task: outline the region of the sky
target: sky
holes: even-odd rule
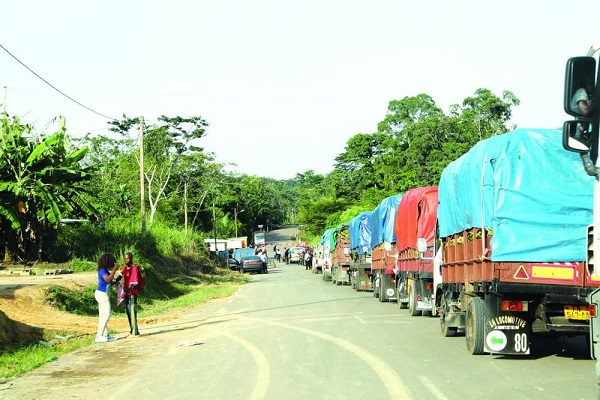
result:
[[[65,116],[69,135],[109,135],[109,119],[142,116],[148,124],[156,123],[159,116],[203,117],[209,124],[206,135],[195,144],[214,154],[216,161],[227,165],[226,171],[285,180],[310,170],[322,175],[332,171],[336,156],[344,152],[348,140],[356,134],[376,132],[378,123],[384,119],[390,101],[426,93],[445,111],[485,87],[500,97],[508,89],[522,101],[514,110],[511,123],[524,128],[556,128],[569,117],[563,112],[562,97],[565,64],[568,57],[584,55],[592,44],[600,42],[600,27],[594,22],[600,14],[600,1],[525,0],[433,0],[427,1],[383,0],[193,0],[103,0],[28,0],[7,2],[1,6],[0,43],[0,103],[7,112],[41,132],[52,133],[57,129],[57,116]],[[11,56],[7,51],[54,87],[48,85]]]

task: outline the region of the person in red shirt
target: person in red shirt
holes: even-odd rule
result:
[[[138,312],[138,302],[139,288],[141,277],[139,267],[133,264],[133,256],[131,252],[127,252],[124,257],[125,264],[121,272],[124,279],[123,285],[124,291],[124,299],[126,306],[126,310],[130,328],[130,334],[134,337],[140,337],[137,318]],[[133,300],[133,307],[131,306]]]

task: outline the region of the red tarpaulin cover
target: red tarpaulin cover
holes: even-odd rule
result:
[[[408,248],[416,248],[417,238],[422,237],[426,239],[428,246],[432,246],[434,244],[438,202],[438,186],[432,186],[412,189],[406,192],[402,198],[399,204],[395,221],[394,231],[396,236],[398,253]]]

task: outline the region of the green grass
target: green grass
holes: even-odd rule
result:
[[[66,336],[60,335],[69,339],[63,341],[51,340],[28,346],[12,352],[5,352],[0,355],[0,371],[2,371],[0,378],[12,378],[23,374],[55,360],[62,355],[70,353],[82,347],[92,344],[95,339],[91,336],[76,336],[67,334]],[[46,331],[45,336],[49,337],[58,335],[57,331]]]
[[[193,307],[211,300],[231,296],[240,285],[229,284],[222,286],[201,286],[186,294],[171,300],[155,300],[152,305],[148,307],[141,306],[140,316],[144,317],[147,316],[161,314],[172,309],[188,308]]]

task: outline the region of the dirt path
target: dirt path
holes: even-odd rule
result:
[[[56,310],[45,303],[45,288],[51,285],[63,286],[72,289],[82,289],[95,283],[97,278],[95,272],[85,272],[59,275],[0,276],[0,347],[5,343],[10,343],[16,337],[32,337],[34,327],[39,328],[68,331],[83,334],[95,335],[98,321],[97,317],[79,316]],[[128,331],[128,323],[126,317],[117,318],[113,316],[109,323],[110,329],[119,332]],[[140,326],[147,324],[155,324],[159,321],[166,321],[176,318],[176,313],[157,317],[139,319]]]

